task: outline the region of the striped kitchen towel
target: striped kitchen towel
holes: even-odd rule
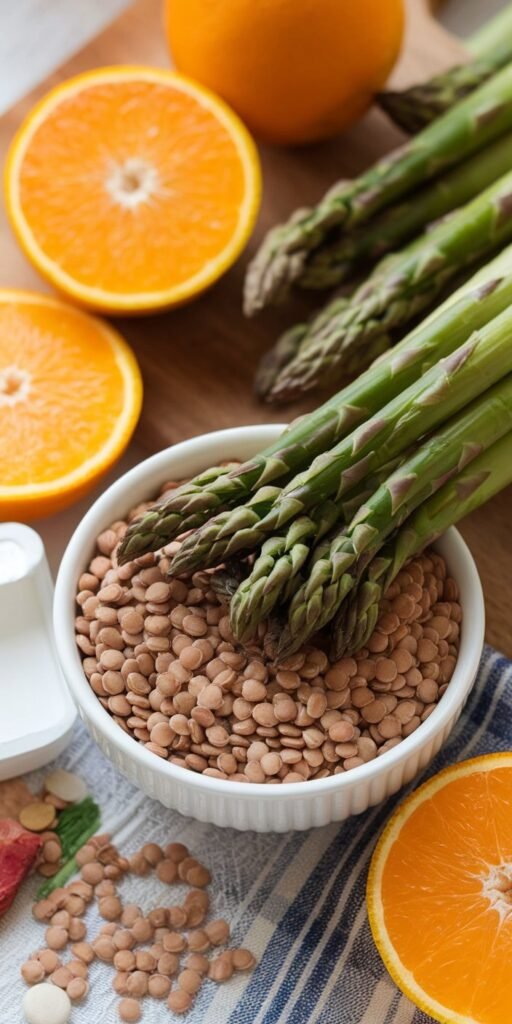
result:
[[[58,763],[83,775],[103,811],[103,823],[123,852],[131,852],[150,840],[164,844],[172,840],[183,842],[212,872],[213,915],[230,920],[234,944],[249,947],[257,957],[258,966],[250,975],[239,975],[223,985],[206,982],[186,1020],[191,1024],[382,1024],[428,1024],[430,1018],[416,1008],[393,985],[374,946],[365,910],[365,885],[368,865],[377,837],[394,807],[405,796],[403,791],[385,803],[343,823],[300,833],[270,835],[222,830],[187,819],[149,799],[116,773],[80,725],[73,742]],[[512,749],[512,665],[505,658],[486,648],[477,681],[458,725],[426,776],[453,762],[486,752]],[[18,970],[28,953],[43,945],[43,926],[31,919],[30,906],[37,883],[33,878],[0,925],[2,1024],[17,1024],[22,1019],[20,1004],[25,989]],[[113,968],[95,961],[90,972],[91,989],[86,1002],[73,1008],[71,1024],[115,1024],[119,1019],[112,984]],[[123,900],[139,903],[147,910],[163,902],[165,890],[153,875],[150,880],[131,877],[121,884]],[[148,998],[143,1003],[143,1021],[153,1024],[175,1019],[164,1003]],[[89,937],[95,935],[101,922],[90,908],[87,920]],[[44,773],[35,773],[27,780],[34,789]]]

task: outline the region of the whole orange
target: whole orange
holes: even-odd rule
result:
[[[280,143],[305,143],[331,136],[358,119],[369,106],[376,91],[384,84],[397,57],[402,39],[404,17],[402,0],[164,0],[165,26],[172,57],[177,68],[215,91],[233,107],[255,133],[268,141]]]

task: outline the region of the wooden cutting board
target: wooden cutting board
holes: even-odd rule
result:
[[[149,452],[198,433],[230,425],[284,420],[312,407],[313,400],[277,411],[256,403],[250,386],[258,359],[283,327],[309,312],[306,299],[283,311],[272,311],[248,322],[241,314],[242,281],[247,261],[268,226],[285,218],[297,206],[315,201],[337,178],[352,177],[404,138],[377,110],[372,110],[356,127],[332,142],[296,150],[261,147],[264,181],[264,201],[257,228],[246,253],[220,283],[193,304],[163,315],[120,321],[118,325],[136,350],[145,379],[146,399],[137,438]],[[127,12],[41,86],[6,115],[0,123],[0,152],[2,163],[13,132],[37,98],[58,81],[91,67],[115,63],[146,63],[158,66],[170,65],[161,25],[160,0],[139,0]],[[488,640],[512,655],[507,619],[512,596],[512,548],[508,528],[510,495],[503,495],[466,521],[463,528],[481,569],[488,606]],[[408,27],[402,57],[392,77],[395,85],[403,86],[465,59],[464,47],[435,21],[425,0],[408,0]],[[12,237],[2,208],[0,212],[0,257],[3,284],[47,290],[46,286],[27,262]]]

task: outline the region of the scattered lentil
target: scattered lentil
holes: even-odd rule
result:
[[[38,952],[37,958],[41,963],[46,974],[50,974],[59,966],[61,962],[55,951],[49,949],[45,949]]]
[[[48,947],[52,950],[59,950],[64,948],[67,944],[69,936],[67,930],[60,926],[50,926],[46,931],[45,936]]]
[[[232,951],[231,956],[233,967],[238,971],[243,971],[251,969],[255,966],[256,961],[254,956],[251,951],[242,948],[240,949],[236,949]]]
[[[89,987],[87,981],[81,977],[73,977],[68,984],[66,991],[70,999],[75,1002],[81,1001],[87,994]]]
[[[169,995],[171,984],[169,978],[161,974],[153,974],[148,981],[148,994],[155,998],[162,999]]]
[[[28,984],[32,985],[43,981],[46,972],[42,963],[39,960],[31,959],[22,965],[21,970],[22,977]]]
[[[123,998],[119,1004],[119,1015],[122,1021],[129,1022],[136,1022],[140,1020],[141,1016],[141,1009],[140,1002],[133,998]]]
[[[234,968],[231,953],[231,951],[227,951],[218,955],[210,961],[208,973],[209,978],[217,982],[224,982],[228,980],[232,977]]]
[[[180,1014],[187,1012],[190,1008],[192,1006],[193,998],[190,994],[181,989],[176,989],[170,992],[167,1003],[170,1010],[175,1013]]]

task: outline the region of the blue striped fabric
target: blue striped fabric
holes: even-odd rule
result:
[[[194,855],[212,868],[212,914],[226,917],[232,924],[232,944],[249,946],[259,960],[256,970],[248,976],[239,975],[223,986],[206,982],[186,1020],[191,1024],[427,1024],[430,1019],[399,993],[388,975],[373,944],[365,911],[365,887],[368,865],[378,834],[405,791],[385,803],[340,825],[280,836],[222,830],[181,817],[147,798],[117,774],[80,725],[73,743],[58,763],[82,773],[103,809],[103,823],[123,852],[130,852],[149,840],[164,843],[177,840],[186,843]],[[451,763],[482,753],[512,748],[512,664],[489,648],[485,650],[477,681],[458,725],[425,777]],[[91,992],[87,1001],[73,1009],[72,1024],[90,1024],[93,1019],[109,1024],[119,1021],[110,965],[96,964],[91,974]],[[27,949],[42,944],[41,927],[33,920],[27,935],[30,891],[3,920],[3,940],[12,962],[22,962]],[[139,903],[147,909],[163,902],[160,882],[148,895],[148,880],[132,878],[122,885],[121,898]],[[153,1024],[173,1019],[166,1007],[155,1000],[144,1000],[143,1021]],[[18,1006],[24,990],[16,969],[16,979],[6,971],[1,982],[8,1002]],[[88,935],[95,936],[99,920],[88,923]]]
[[[215,1015],[210,1017],[206,1002],[196,1020],[220,1021],[230,1024],[384,1024],[425,1024],[432,1019],[417,1009],[395,988],[373,944],[365,909],[365,888],[368,865],[377,837],[395,806],[404,797],[405,790],[382,805],[337,827],[317,831],[330,833],[327,844],[319,844],[317,860],[312,859],[302,885],[286,900],[280,892],[279,871],[293,859],[304,856],[308,836],[300,835],[288,839],[272,877],[274,888],[270,895],[270,911],[273,928],[261,962],[228,1017],[219,1016],[218,1001],[214,996]],[[509,661],[486,648],[476,684],[461,719],[442,752],[418,782],[447,765],[484,752],[509,749],[512,744],[512,673]],[[269,913],[269,895],[261,896],[247,913]],[[272,915],[272,901],[277,909]]]

